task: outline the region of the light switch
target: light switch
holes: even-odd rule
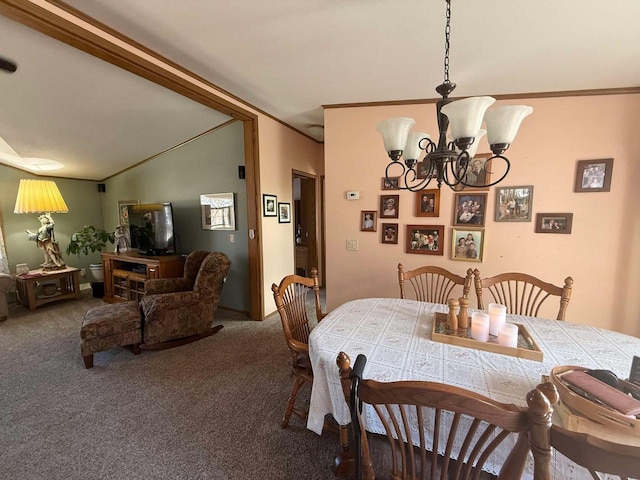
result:
[[[349,251],[357,251],[358,249],[358,240],[356,239],[347,239],[346,244],[346,250]]]
[[[234,234],[230,234],[229,237],[229,239],[230,243],[234,243],[235,242],[235,238]]]

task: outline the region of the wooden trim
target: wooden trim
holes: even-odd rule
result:
[[[238,106],[196,83],[201,82],[207,87],[219,90],[214,86],[158,55],[144,48],[140,48],[140,52],[151,56],[166,63],[166,67],[174,68],[190,78],[185,78],[134,53],[50,11],[27,0],[0,0],[0,14],[132,73],[155,83],[193,100],[244,122],[244,133],[245,165],[247,172],[247,208],[248,228],[255,231],[255,239],[249,242],[249,268],[251,309],[250,314],[253,319],[264,319],[264,303],[262,287],[262,250],[260,230],[257,213],[260,209],[255,200],[259,198],[258,115]],[[105,32],[137,48],[136,43],[105,26]],[[100,29],[100,24],[85,15],[78,14],[78,18]],[[71,7],[55,0],[51,0],[50,4],[72,13]]]
[[[546,92],[490,95],[497,100],[507,100],[537,98],[555,98],[560,97],[583,96],[619,95],[632,94],[640,94],[640,87],[623,87],[619,88],[577,90]],[[410,105],[419,104],[433,104],[440,100],[440,98],[430,98],[426,99],[418,99],[389,101],[369,102],[333,104],[322,105],[323,109],[368,107],[383,106]]]

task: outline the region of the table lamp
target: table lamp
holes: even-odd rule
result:
[[[37,232],[26,231],[29,240],[35,241],[44,256],[44,262],[41,266],[43,270],[60,270],[66,267],[61,255],[60,249],[54,235],[54,222],[50,213],[68,213],[68,208],[55,182],[48,180],[21,179],[19,185],[14,211],[18,214],[31,213],[39,213],[38,218],[41,224]]]

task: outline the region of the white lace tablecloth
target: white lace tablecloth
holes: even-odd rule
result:
[[[331,413],[340,424],[345,425],[351,421],[341,386],[336,358],[340,351],[346,352],[354,363],[358,354],[365,354],[368,358],[363,377],[385,382],[404,380],[421,380],[439,382],[472,390],[498,401],[526,406],[526,394],[540,383],[542,375],[548,375],[553,367],[560,365],[577,365],[589,368],[610,369],[622,378],[627,378],[634,353],[640,356],[640,339],[608,330],[568,322],[513,315],[508,315],[507,321],[524,324],[545,355],[541,362],[431,341],[432,324],[435,312],[447,312],[445,305],[389,298],[371,298],[347,302],[330,313],[313,329],[309,340],[310,354],[314,375],[307,428],[321,435],[325,415]],[[553,477],[565,480],[591,479],[590,473],[558,454],[554,454],[552,469]],[[373,415],[365,413],[366,430],[377,433],[384,433],[382,427]],[[532,478],[532,462],[530,458],[524,478]],[[499,467],[497,457],[495,465],[488,464],[488,470],[495,474]]]

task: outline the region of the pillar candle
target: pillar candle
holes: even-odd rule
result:
[[[517,347],[518,333],[518,329],[517,325],[510,323],[506,323],[499,329],[498,340],[498,344],[511,347]]]
[[[473,312],[471,322],[471,335],[473,339],[484,342],[488,341],[489,337],[489,326],[490,322],[489,315],[483,312]]]
[[[488,313],[490,320],[490,334],[496,336],[497,336],[502,325],[504,325],[506,320],[506,306],[500,304],[494,303],[490,303],[488,306]]]

